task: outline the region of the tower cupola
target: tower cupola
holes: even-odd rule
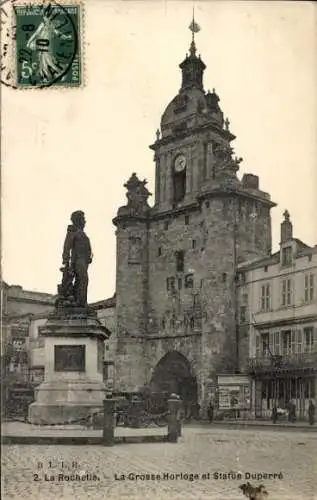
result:
[[[206,66],[201,59],[199,55],[198,58],[196,54],[195,33],[200,32],[200,26],[195,22],[193,14],[193,19],[189,27],[192,33],[192,39],[190,47],[189,55],[187,54],[185,59],[179,66],[182,71],[182,78],[181,91],[187,90],[195,87],[203,91],[203,73],[206,68]]]

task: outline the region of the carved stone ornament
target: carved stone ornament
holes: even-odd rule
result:
[[[148,204],[148,198],[151,194],[148,190],[146,186],[147,182],[145,179],[142,182],[137,176],[134,172],[124,186],[128,189],[126,194],[128,201],[127,206],[119,208],[119,215],[123,214],[136,215],[144,215],[148,210],[150,208]]]

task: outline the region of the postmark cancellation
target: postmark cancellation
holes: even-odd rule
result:
[[[8,86],[20,89],[54,87],[79,87],[83,84],[82,41],[82,31],[83,9],[82,3],[69,0],[65,2],[58,2],[45,0],[33,2],[8,0],[1,3],[1,23],[2,37],[1,50],[2,54],[1,81]]]

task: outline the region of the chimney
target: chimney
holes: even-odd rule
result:
[[[293,228],[292,224],[290,220],[290,215],[289,213],[286,209],[283,214],[284,218],[283,222],[281,224],[281,244],[291,240],[293,237]]]

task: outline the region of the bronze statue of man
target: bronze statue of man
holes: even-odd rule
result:
[[[64,273],[67,282],[68,276],[71,281],[74,277],[73,292],[76,307],[87,307],[88,267],[92,260],[92,254],[90,241],[84,230],[85,224],[86,224],[84,212],[80,211],[74,211],[71,216],[72,226],[69,226],[64,244],[62,260],[63,258]]]

